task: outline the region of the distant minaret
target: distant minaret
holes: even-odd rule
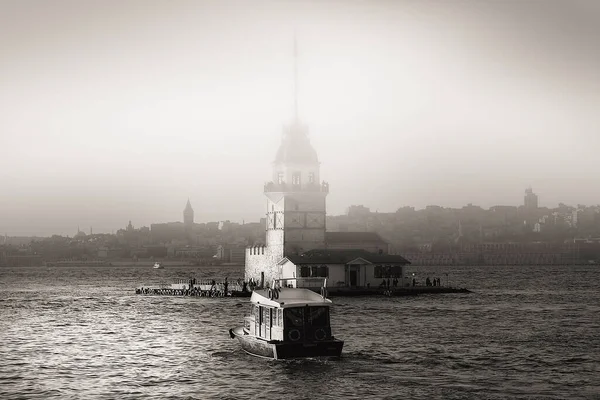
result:
[[[186,229],[191,229],[194,223],[194,211],[191,205],[189,198],[188,198],[186,206],[183,212],[183,219],[184,225]]]
[[[93,233],[93,230],[91,226],[90,227],[90,237]]]

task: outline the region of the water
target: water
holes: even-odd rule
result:
[[[593,266],[573,267],[488,267],[450,268],[418,267],[419,277],[439,276],[445,284],[447,271],[450,283],[475,290],[470,294],[428,295],[404,298],[334,298],[332,321],[334,335],[346,341],[342,360],[269,361],[247,355],[240,350],[238,341],[228,338],[228,328],[241,324],[249,299],[225,299],[135,296],[134,288],[142,284],[154,284],[194,275],[199,278],[240,277],[241,268],[184,267],[155,270],[150,267],[76,267],[0,269],[0,398],[87,399],[142,398],[146,399],[271,398],[319,399],[358,398],[570,398],[600,398],[600,268]]]

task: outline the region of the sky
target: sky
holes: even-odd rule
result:
[[[194,209],[196,222],[223,220],[257,222],[266,212],[262,185],[271,178],[271,164],[281,140],[282,127],[292,120],[294,99],[294,36],[298,44],[298,99],[300,119],[309,126],[310,139],[321,160],[321,177],[330,183],[327,214],[340,215],[352,204],[361,204],[381,212],[392,212],[401,207],[435,205],[461,207],[469,202],[486,208],[496,205],[520,205],[529,185],[539,196],[541,206],[600,204],[600,179],[597,174],[600,137],[600,4],[596,1],[509,0],[337,1],[130,1],[1,0],[0,5],[0,233],[11,235],[75,234],[77,229],[110,232],[125,227],[130,219],[136,227],[158,222],[180,221],[188,197]]]

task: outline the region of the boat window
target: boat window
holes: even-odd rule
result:
[[[254,305],[252,309],[252,315],[256,316],[255,317],[259,316],[259,306]]]
[[[274,308],[273,310],[272,308],[272,325],[275,326],[281,326],[281,322],[280,324],[281,318],[281,314],[280,316],[281,309]]]
[[[284,310],[285,322],[286,327],[294,326],[295,327],[299,327],[303,325],[304,315],[304,308],[290,308]]]
[[[282,309],[278,309],[277,312],[278,326],[283,327],[283,311]]]
[[[261,323],[268,324],[269,322],[269,308],[265,307],[261,307],[261,313],[262,311],[261,319]]]
[[[309,324],[313,326],[318,326],[323,327],[328,325],[328,307],[309,307]]]

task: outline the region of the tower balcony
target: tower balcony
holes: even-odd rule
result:
[[[310,183],[302,185],[300,184],[286,184],[285,182],[279,183],[269,182],[264,185],[264,193],[275,192],[316,192],[329,193],[329,184],[324,181],[320,184],[316,183]]]

